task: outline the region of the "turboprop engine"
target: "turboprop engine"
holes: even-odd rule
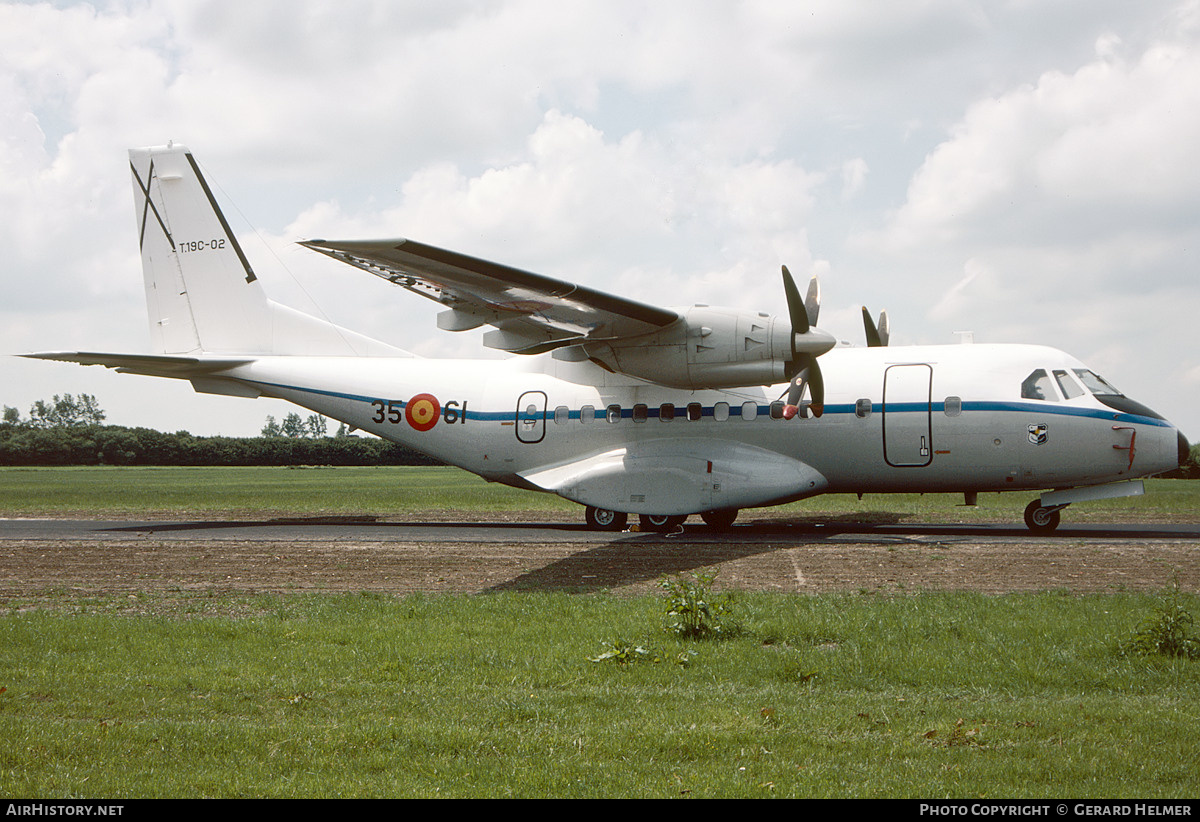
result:
[[[756,385],[772,385],[796,379],[788,405],[799,405],[799,393],[807,383],[812,394],[812,409],[819,415],[823,405],[823,385],[815,358],[834,347],[836,340],[815,326],[819,309],[819,289],[815,278],[811,281],[806,299],[802,301],[787,268],[782,268],[790,315],[783,319],[769,314],[697,305],[680,313],[678,321],[647,335],[618,342],[589,342],[580,347],[587,356],[612,370],[678,388],[693,389],[718,389]]]

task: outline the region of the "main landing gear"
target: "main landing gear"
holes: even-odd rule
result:
[[[628,514],[588,505],[585,510],[585,520],[589,530],[606,531],[623,531],[628,523]],[[680,528],[687,519],[687,515],[649,515],[643,514],[639,516],[638,530],[657,532],[673,532]],[[715,511],[701,512],[701,518],[711,529],[724,531],[731,527],[738,514],[738,509],[724,509]]]
[[[620,531],[624,529],[627,522],[627,514],[591,506],[587,506],[585,510],[585,521],[589,530],[604,531]]]

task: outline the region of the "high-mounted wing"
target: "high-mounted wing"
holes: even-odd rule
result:
[[[440,329],[463,332],[490,323],[496,330],[484,334],[484,345],[519,354],[538,354],[551,351],[561,360],[590,360],[607,369],[668,386],[695,389],[775,384],[790,379],[801,371],[816,373],[815,357],[834,346],[834,338],[814,327],[819,299],[814,280],[807,301],[801,302],[785,266],[784,275],[792,317],[778,319],[768,314],[700,306],[678,312],[622,298],[596,290],[412,241],[400,240],[341,242],[310,240],[302,245],[369,272],[447,307],[437,316]],[[818,413],[817,380],[813,378],[814,403]]]
[[[392,240],[341,242],[311,240],[300,244],[357,267],[447,307],[438,317],[438,327],[457,332],[491,324],[496,330],[484,334],[484,345],[513,353],[534,354],[586,342],[600,342],[648,334],[679,320],[677,312],[618,297],[585,287],[409,240]]]

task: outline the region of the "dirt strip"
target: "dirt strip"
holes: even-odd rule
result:
[[[962,539],[946,542],[925,538],[879,542],[690,542],[685,539],[613,543],[295,541],[156,538],[150,537],[89,542],[32,540],[0,541],[0,600],[26,601],[67,592],[88,596],[125,593],[278,592],[482,593],[500,591],[606,591],[627,595],[651,591],[662,577],[706,568],[719,570],[717,587],[810,594],[839,591],[906,592],[925,590],[967,590],[988,593],[1047,590],[1082,592],[1158,590],[1177,582],[1184,591],[1200,592],[1200,545],[1192,541],[1066,540],[974,541]]]

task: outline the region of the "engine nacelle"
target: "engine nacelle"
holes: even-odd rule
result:
[[[716,389],[787,382],[794,374],[788,372],[793,358],[793,338],[824,351],[833,346],[832,337],[814,330],[802,335],[794,335],[787,319],[766,314],[703,306],[696,306],[681,312],[680,320],[654,333],[613,343],[585,343],[583,347],[587,355],[614,371],[646,379],[661,384],[684,389]]]

